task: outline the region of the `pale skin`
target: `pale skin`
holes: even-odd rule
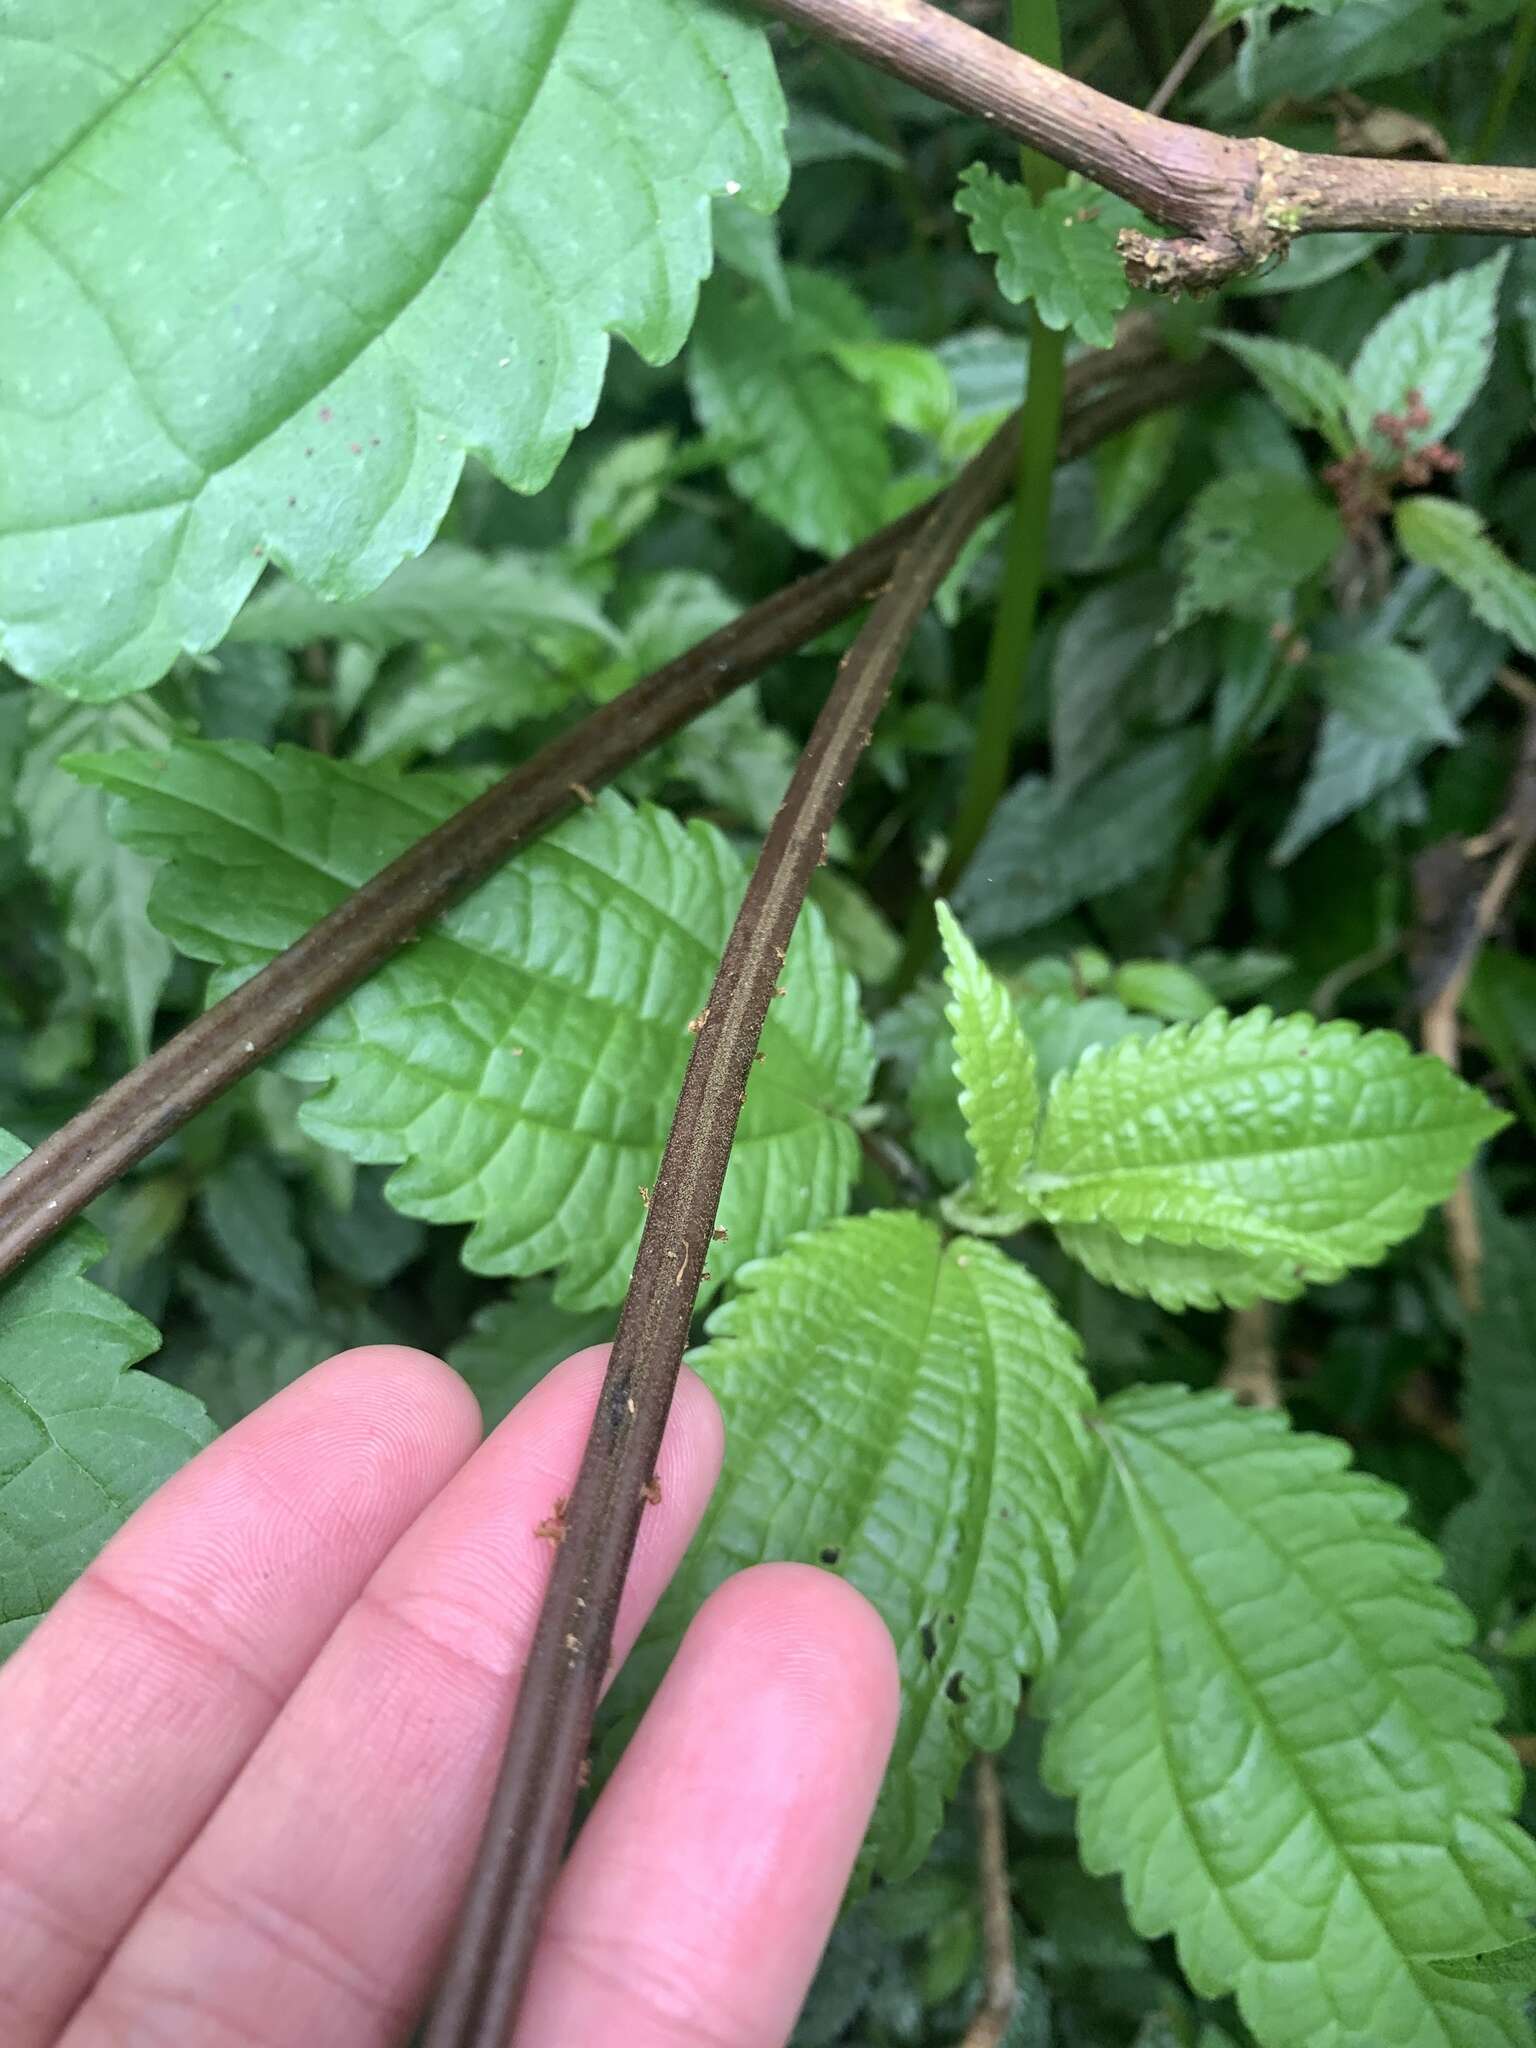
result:
[[[368,1347],[321,1365],[203,1453],[136,1514],[0,1673],[0,1990],[6,2048],[399,2048],[423,2002],[469,1864],[550,1560],[550,1538],[534,1533],[574,1477],[605,1354],[582,1352],[552,1373],[482,1446],[474,1399],[446,1365],[403,1347]],[[779,1564],[741,1573],[709,1599],[575,1846],[557,1890],[516,2043],[637,2048],[783,2048],[839,1904],[886,1761],[898,1707],[894,1652],[882,1622],[859,1594],[826,1572]],[[684,1370],[621,1610],[614,1659],[621,1660],[677,1564],[720,1471],[722,1424],[709,1391]]]

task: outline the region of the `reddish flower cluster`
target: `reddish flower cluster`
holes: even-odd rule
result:
[[[1431,416],[1418,387],[1407,391],[1402,412],[1378,411],[1371,420],[1372,430],[1398,454],[1396,462],[1386,466],[1366,448],[1359,448],[1322,470],[1322,480],[1333,492],[1347,529],[1356,536],[1387,513],[1394,490],[1422,488],[1432,483],[1437,475],[1450,475],[1461,469],[1464,459],[1438,438],[1413,447],[1411,437],[1430,426]]]

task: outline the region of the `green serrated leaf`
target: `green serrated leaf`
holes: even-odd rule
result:
[[[1417,392],[1427,418],[1420,426],[1404,426],[1402,443],[1372,426],[1367,442],[1380,459],[1394,460],[1403,445],[1416,448],[1448,434],[1465,414],[1485,380],[1492,362],[1499,290],[1509,262],[1507,250],[1419,290],[1400,300],[1367,336],[1355,359],[1350,377],[1367,414],[1403,415]]]
[[[578,1314],[557,1306],[549,1282],[533,1281],[520,1286],[510,1298],[494,1302],[477,1313],[463,1337],[446,1352],[447,1361],[465,1378],[480,1403],[486,1431],[495,1428],[526,1394],[558,1364],[581,1349],[612,1339],[616,1318],[610,1309],[596,1310]]]
[[[1050,923],[1084,899],[1122,886],[1166,858],[1184,827],[1184,804],[1206,760],[1206,735],[1192,728],[1149,744],[1071,796],[1043,777],[1026,777],[1004,796],[955,895],[954,909],[978,944],[1016,936]]]
[[[1126,738],[1125,698],[1134,687],[1144,693],[1148,672],[1160,652],[1159,639],[1169,617],[1170,599],[1166,575],[1151,573],[1117,578],[1093,589],[1064,621],[1056,637],[1051,664],[1051,728],[1052,786],[1064,798],[1092,785],[1095,776],[1115,759]]]
[[[1051,1721],[1045,1773],[1055,1788],[1078,1795],[1081,1850],[1090,1870],[1122,1872],[1133,1923],[1148,1938],[1173,1932],[1188,1980],[1203,1997],[1235,1990],[1244,2019],[1265,2048],[1507,2048],[1531,2038],[1507,1997],[1447,1980],[1432,1961],[1450,1948],[1482,1949],[1515,1938],[1536,1901],[1536,1847],[1508,1818],[1520,1795],[1515,1761],[1493,1729],[1503,1705],[1496,1687],[1462,1648],[1471,1630],[1467,1613],[1434,1582],[1440,1562],[1430,1546],[1402,1527],[1403,1497],[1349,1467],[1342,1443],[1290,1433],[1280,1415],[1234,1408],[1225,1397],[1141,1388],[1110,1403],[1102,1419],[1109,1468],[1064,1618],[1062,1651],[1034,1700]]]
[[[0,1286],[0,1657],[10,1652],[135,1508],[215,1433],[200,1405],[186,1394],[133,1367],[160,1345],[157,1329],[83,1274],[105,1253],[105,1241],[83,1221],[74,1225]],[[15,1165],[29,1149],[7,1132],[0,1132],[0,1172]]]
[[[326,1086],[299,1111],[303,1129],[358,1161],[401,1163],[387,1190],[394,1206],[425,1221],[474,1223],[464,1257],[476,1272],[528,1275],[558,1265],[563,1306],[590,1308],[621,1298],[644,1216],[639,1189],[654,1178],[692,1038],[745,879],[741,861],[716,830],[607,794],[521,853],[313,1028],[286,1058],[289,1072]],[[132,846],[173,863],[154,890],[151,913],[180,949],[217,965],[209,994],[224,993],[467,799],[473,783],[438,771],[408,776],[297,751],[185,743],[163,761],[126,753],[96,758],[82,772],[126,798],[113,825]],[[719,1216],[730,1235],[710,1261],[714,1281],[842,1206],[858,1162],[847,1115],[864,1101],[871,1059],[854,983],[837,964],[818,912],[807,910],[793,941],[751,1082]]]
[[[1174,626],[1181,626],[1204,613],[1231,613],[1243,618],[1269,621],[1292,590],[1325,567],[1344,538],[1338,513],[1303,479],[1273,470],[1246,470],[1220,476],[1204,487],[1192,502],[1180,532],[1181,579],[1174,614]]]
[[[363,763],[389,759],[402,766],[422,756],[441,756],[467,736],[484,730],[507,731],[554,713],[570,703],[580,687],[569,672],[524,655],[472,654],[443,661],[428,655],[408,661],[369,693],[352,757]]]
[[[1261,1007],[1235,1020],[1219,1010],[1192,1027],[1172,1026],[1146,1041],[1128,1040],[1088,1055],[1052,1087],[1025,1192],[1095,1277],[1173,1308],[1291,1299],[1308,1286],[1375,1260],[1418,1227],[1428,1207],[1446,1196],[1478,1145],[1509,1120],[1436,1059],[1418,1055],[1395,1033],[1361,1031],[1343,1019],[1319,1026],[1305,1013],[1279,1019]]]
[[[431,539],[470,449],[515,489],[539,489],[598,398],[612,332],[658,363],[681,347],[710,261],[710,196],[730,192],[771,207],[784,187],[783,104],[760,26],[712,0],[526,0],[510,10],[467,0],[163,0],[156,7],[59,12],[45,0],[20,0],[4,30],[27,82],[8,97],[27,107],[0,151],[0,261],[9,313],[0,350],[9,435],[0,509],[0,612],[7,660],[80,696],[112,697],[156,679],[180,650],[216,643],[268,557],[329,597],[363,593]]]
[[[1004,984],[985,966],[945,903],[937,905],[938,924],[948,964],[944,978],[952,996],[945,1012],[953,1034],[954,1069],[959,1085],[958,1103],[978,1166],[969,1198],[983,1210],[1018,1210],[1020,1182],[1031,1158],[1040,1104],[1033,1051],[1021,1025],[1014,1001]]]
[[[892,473],[878,391],[852,376],[835,358],[843,344],[877,342],[879,335],[853,294],[836,279],[793,266],[786,272],[793,315],[784,319],[761,291],[742,292],[725,282],[706,289],[686,363],[690,396],[704,429],[737,450],[725,465],[732,485],[743,497],[802,545],[832,555],[849,549],[882,522]]]
[[[93,971],[104,1007],[120,1026],[134,1060],[147,1056],[155,1011],[173,962],[173,951],[150,921],[147,906],[154,865],[115,841],[107,826],[108,801],[99,790],[84,787],[59,764],[76,750],[108,751],[122,747],[157,747],[169,742],[170,722],[154,703],[142,698],[105,708],[71,704],[35,694],[28,711],[28,733],[14,785],[14,802],[26,829],[29,860],[62,900],[65,910],[64,937]]]
[[[381,653],[417,640],[455,652],[530,647],[556,659],[571,658],[593,646],[615,645],[618,635],[588,594],[556,564],[510,550],[490,556],[445,542],[404,564],[372,591],[348,600],[331,601],[291,581],[279,580],[261,589],[231,623],[227,640],[297,649],[326,638],[354,642]]]
[[[1432,745],[1455,744],[1460,730],[1448,711],[1437,675],[1422,655],[1399,645],[1387,643],[1358,647],[1312,658],[1304,673],[1332,708],[1361,730],[1388,739],[1406,739]]]
[[[1221,332],[1212,337],[1250,369],[1289,422],[1320,434],[1339,456],[1346,455],[1355,444],[1366,423],[1360,397],[1350,378],[1329,358],[1304,344],[1233,332]]]
[[[1033,1277],[990,1246],[962,1239],[945,1245],[934,1225],[910,1213],[876,1213],[825,1227],[744,1273],[742,1291],[711,1318],[709,1343],[692,1357],[726,1413],[727,1469],[686,1559],[616,1688],[625,1715],[648,1693],[698,1602],[731,1572],[769,1557],[824,1564],[857,1587],[879,1608],[897,1643],[903,1686],[902,1722],[866,1852],[873,1865],[894,1878],[914,1869],[929,1844],[969,1750],[1001,1746],[1014,1725],[1020,1676],[1049,1658],[1091,1474],[1092,1445],[1082,1417],[1093,1397],[1078,1363],[1078,1342]]]
[[[1395,512],[1396,535],[1407,557],[1443,574],[1464,593],[1477,616],[1496,631],[1509,636],[1526,654],[1536,653],[1536,577],[1518,566],[1487,536],[1484,520],[1472,507],[1442,497],[1414,496],[1400,501]]]
[[[1089,185],[1059,185],[1038,202],[1023,185],[1002,177],[977,162],[962,172],[954,206],[968,219],[971,244],[980,253],[996,256],[998,288],[1012,304],[1031,302],[1045,326],[1058,331],[1070,328],[1086,346],[1106,348],[1114,344],[1116,316],[1130,300],[1130,287],[1115,243],[1118,230],[1134,212]]]

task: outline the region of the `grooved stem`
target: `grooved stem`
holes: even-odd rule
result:
[[[974,465],[929,510],[840,668],[770,829],[730,933],[687,1067],[595,1416],[521,1684],[500,1777],[425,2048],[504,2048],[519,2006],[535,1944],[574,1813],[578,1781],[648,1481],[659,1454],[732,1144],[766,1014],[811,877],[825,856],[828,833],[909,640],[944,574],[997,495],[992,470]]]

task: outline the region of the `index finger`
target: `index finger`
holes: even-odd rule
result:
[[[474,1449],[481,1431],[473,1396],[448,1366],[402,1346],[374,1346],[344,1354],[305,1376],[187,1465],[132,1518],[0,1674],[0,1981],[6,1985],[7,2048],[35,2048],[52,2041],[132,1919],[203,1824],[379,1560]]]

